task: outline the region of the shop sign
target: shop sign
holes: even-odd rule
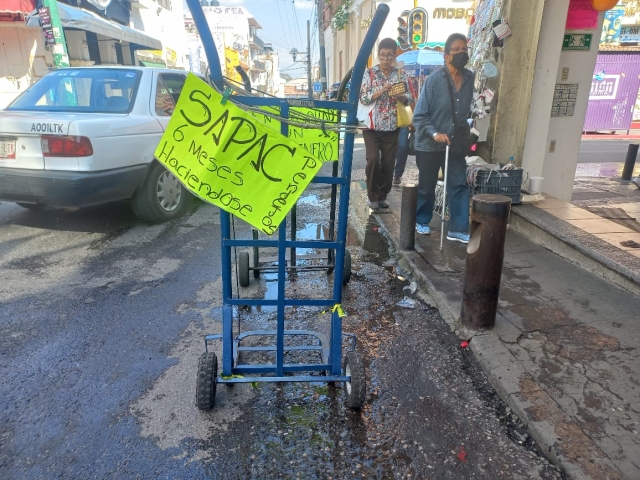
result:
[[[640,26],[622,26],[619,39],[620,43],[640,43]]]
[[[593,79],[590,93],[589,100],[611,100],[616,99],[618,89],[620,81],[620,74],[615,75],[605,75],[601,76],[601,81],[595,78]]]
[[[475,11],[473,8],[435,8],[433,12],[432,19],[466,19],[470,18],[474,15]]]
[[[591,47],[592,38],[593,34],[565,34],[564,37],[562,51],[589,51]]]
[[[567,18],[566,29],[569,30],[598,29],[598,12],[592,8],[591,0],[570,0],[569,8]]]
[[[177,60],[177,53],[173,49],[166,47],[166,60],[174,63],[175,64]]]
[[[601,43],[618,43],[619,39],[625,10],[623,6],[616,6],[615,8],[605,12],[605,17],[603,22],[603,26],[601,39]]]
[[[38,9],[38,13],[40,20],[41,26],[45,40],[46,45],[54,45],[55,41],[50,12],[48,7],[42,7]]]

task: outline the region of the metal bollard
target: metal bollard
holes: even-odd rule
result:
[[[413,250],[415,241],[416,216],[418,189],[417,185],[405,185],[402,189],[401,212],[400,232],[399,245],[401,250]]]
[[[622,176],[622,180],[631,180],[640,144],[636,143],[628,145],[628,149]]]
[[[463,325],[475,330],[484,330],[493,328],[495,323],[503,262],[506,232],[511,206],[511,198],[501,195],[482,194],[473,196],[471,218],[470,241],[467,248],[467,257],[463,288],[463,296],[460,320]]]

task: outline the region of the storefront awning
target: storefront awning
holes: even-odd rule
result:
[[[110,22],[89,11],[69,6],[62,3],[58,3],[58,9],[63,28],[83,30],[92,32],[114,40],[127,42],[135,46],[133,48],[156,49],[162,49],[162,42],[141,32],[122,25]]]
[[[27,15],[36,9],[36,0],[0,0],[0,21],[24,21]]]
[[[151,67],[166,68],[166,67],[165,63],[161,62],[155,62],[139,60],[140,65],[146,67]]]

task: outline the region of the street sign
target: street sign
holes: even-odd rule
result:
[[[316,93],[321,93],[322,91],[322,83],[320,82],[314,82],[313,87],[313,92]]]
[[[640,43],[640,26],[622,26],[619,39],[620,43]]]
[[[592,40],[593,34],[565,34],[564,37],[562,49],[564,51],[589,51],[591,47]]]

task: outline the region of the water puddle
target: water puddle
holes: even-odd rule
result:
[[[390,243],[383,233],[380,225],[374,215],[370,215],[366,224],[364,238],[362,246],[365,251],[375,256],[378,262],[383,263],[390,259]]]

